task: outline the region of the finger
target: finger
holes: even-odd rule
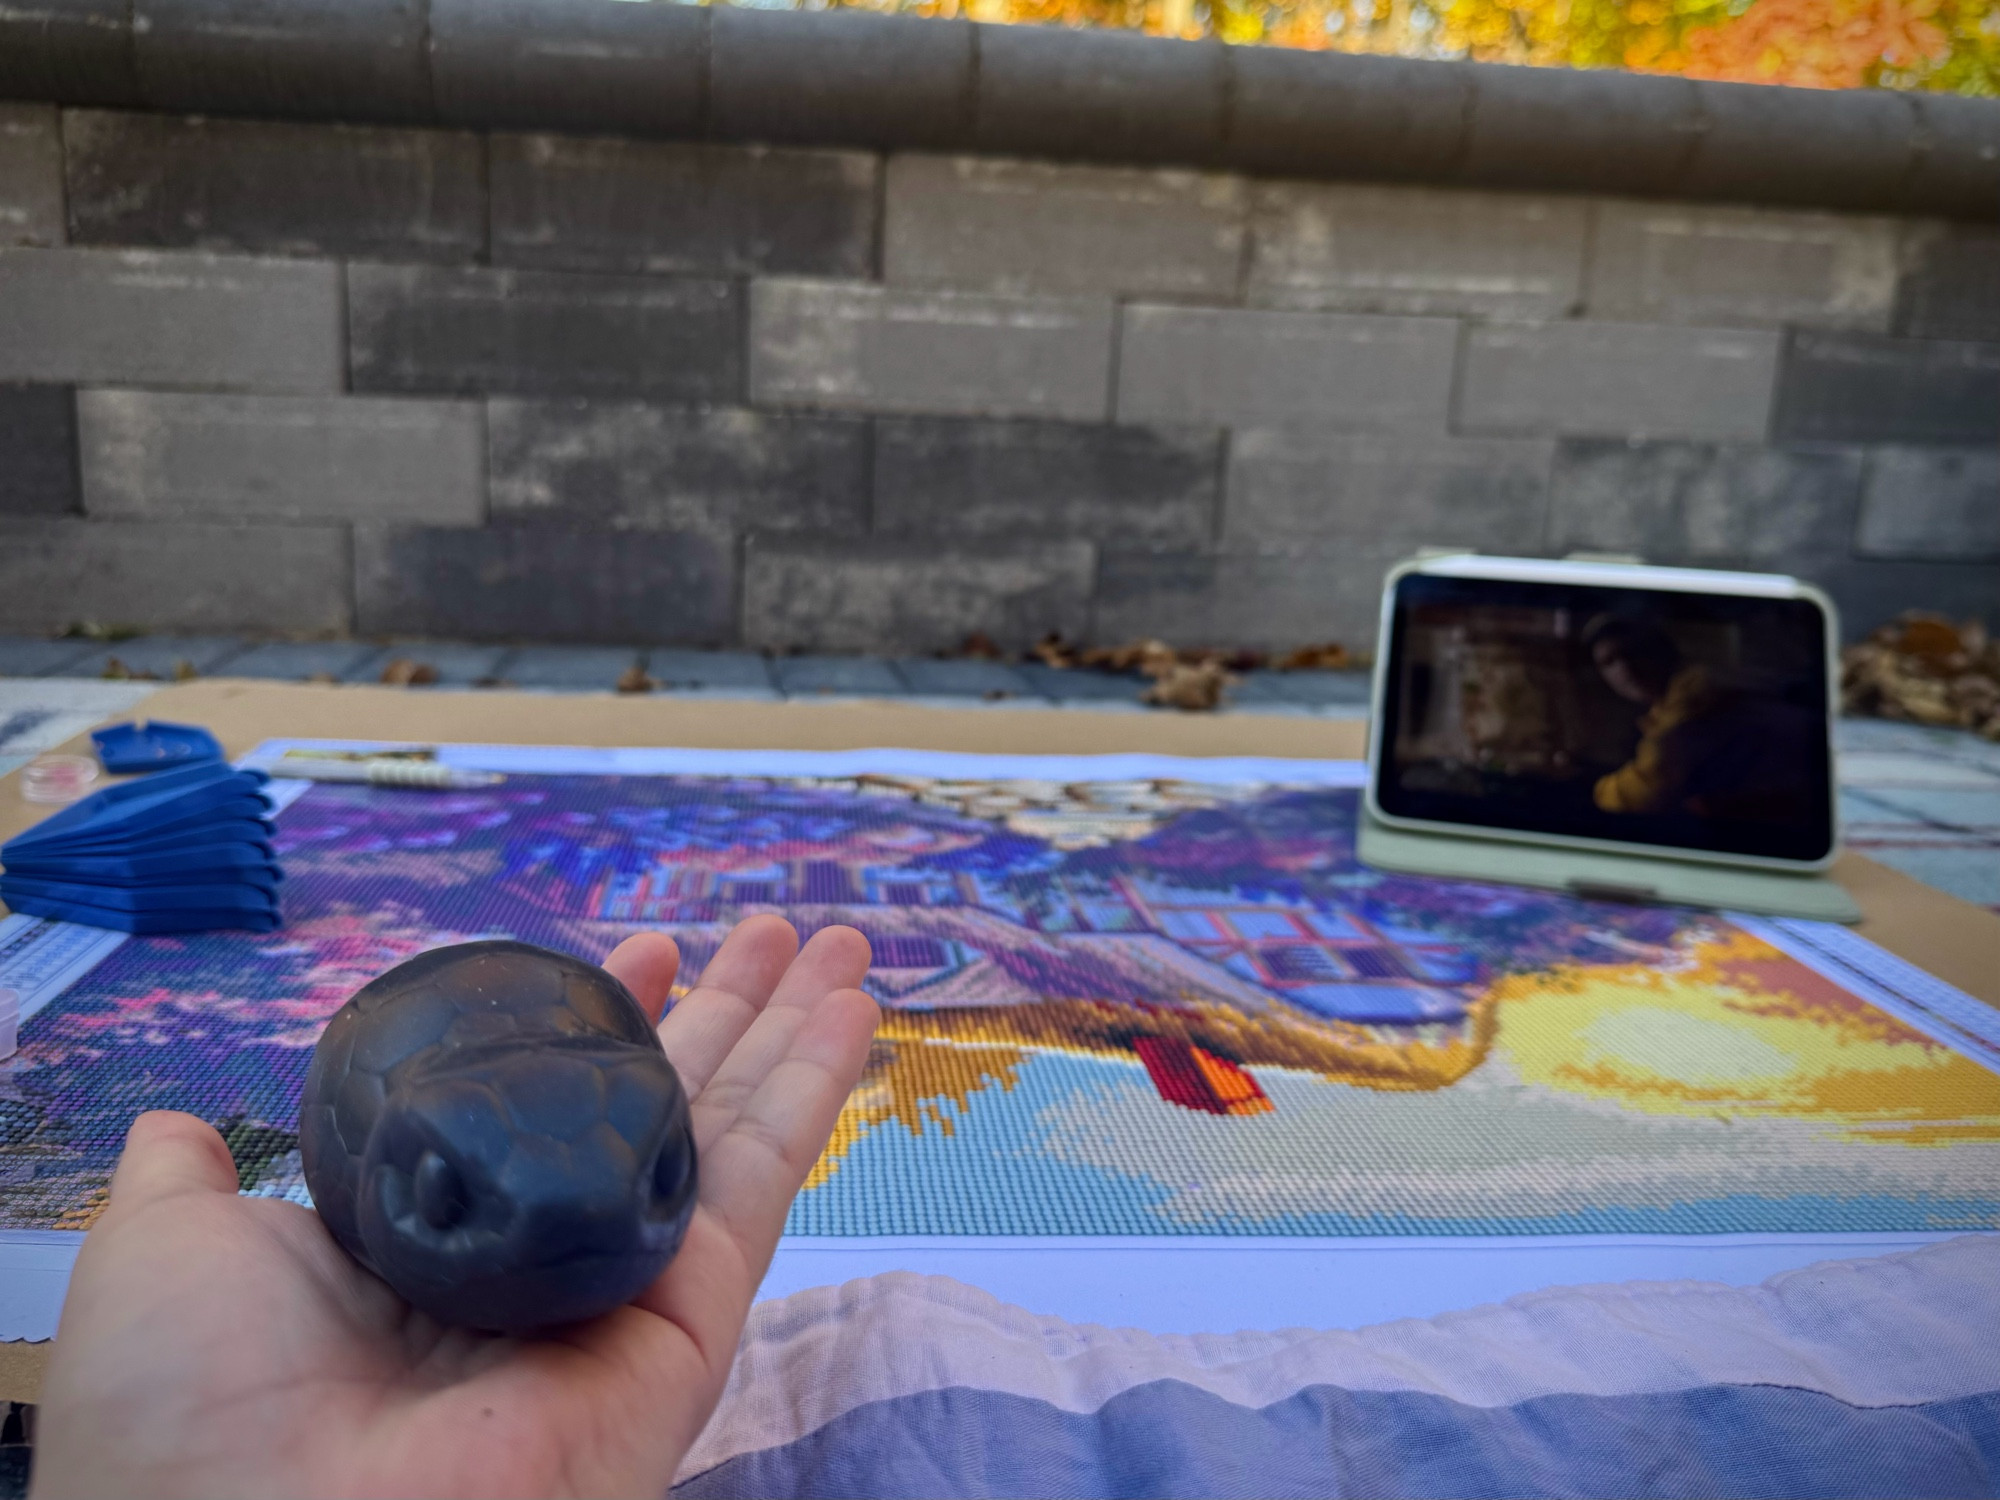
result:
[[[680,966],[679,948],[671,937],[663,933],[645,931],[621,942],[604,961],[603,967],[630,990],[654,1025],[659,1024]]]
[[[871,957],[866,937],[851,927],[834,926],[816,933],[779,981],[770,1000],[714,1072],[708,1084],[693,1100],[692,1116],[698,1150],[724,1131],[770,1072],[789,1051],[804,1020],[823,999],[835,991],[856,988],[865,977]]]
[[[122,1211],[185,1194],[213,1193],[234,1195],[239,1189],[239,1175],[226,1143],[213,1127],[192,1115],[171,1111],[148,1111],[135,1118],[110,1186],[110,1205]]]
[[[765,1006],[798,952],[797,933],[785,919],[769,914],[745,918],[731,932],[703,971],[698,986],[672,1007],[659,1027],[660,1039],[691,1097],[699,1094],[720,1064]]]
[[[713,1140],[702,1155],[701,1202],[730,1232],[757,1281],[769,1264],[791,1202],[826,1147],[842,1109],[863,1071],[881,1011],[863,991],[849,988],[829,993],[801,1017],[784,1056],[772,1065],[725,1132]]]

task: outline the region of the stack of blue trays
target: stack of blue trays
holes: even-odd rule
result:
[[[213,760],[163,771],[101,790],[0,846],[0,897],[12,911],[144,934],[231,928],[268,931],[280,924],[278,889],[282,877],[271,842],[273,805],[262,789],[268,777]]]

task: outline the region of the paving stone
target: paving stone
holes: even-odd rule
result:
[[[255,645],[230,659],[217,675],[236,678],[292,681],[357,679],[366,667],[384,656],[383,648],[373,643],[352,641],[328,641],[324,642],[272,642]]]
[[[649,397],[675,400],[732,402],[741,398],[740,291],[729,281],[356,264],[348,269],[350,356],[353,388],[374,391],[468,391]]]
[[[1075,542],[959,551],[922,543],[752,537],[745,562],[743,632],[748,643],[766,648],[834,652],[921,653],[955,648],[977,630],[1006,647],[1022,647],[1053,629],[1078,638],[1087,617],[1094,553],[1089,543]]]
[[[1259,670],[1240,674],[1227,686],[1225,705],[1228,709],[1258,712],[1284,712],[1303,714],[1309,711],[1280,688],[1278,681],[1282,674],[1270,671]]]
[[[362,660],[341,677],[344,682],[381,683],[385,669],[400,659],[427,665],[436,673],[435,683],[409,685],[457,688],[494,685],[507,677],[505,670],[512,647],[417,640],[393,640],[375,654]]]
[[[982,153],[1054,156],[1076,155],[1080,143],[1094,156],[1124,160],[1200,163],[1217,158],[1223,145],[1229,49],[1215,42],[1192,43],[1117,31],[1029,25],[981,25],[979,32],[974,139]]]
[[[477,640],[719,642],[734,635],[734,551],[698,534],[509,526],[474,529],[362,525],[355,531],[355,594],[359,627],[366,632]]]
[[[1267,174],[1423,181],[1441,178],[1461,155],[1474,71],[1464,64],[1275,47],[1230,47],[1226,52],[1233,79],[1229,136],[1231,164],[1245,170]]]
[[[35,677],[49,675],[64,675],[72,665],[90,657],[96,649],[95,643],[85,640],[51,640],[43,638],[0,635],[0,677]]]
[[[770,661],[761,654],[749,652],[655,650],[647,653],[647,671],[664,689],[726,693],[733,696],[774,696],[777,691]]]
[[[1369,677],[1363,673],[1257,671],[1242,674],[1227,690],[1226,707],[1245,711],[1307,714],[1346,718],[1365,718],[1369,709]]]
[[[1340,546],[1296,547],[1283,553],[1223,552],[1212,555],[1105,551],[1101,564],[1093,630],[1098,640],[1156,637],[1181,646],[1220,645],[1282,651],[1309,642],[1339,641],[1353,649],[1372,650],[1378,620],[1381,585],[1387,569],[1411,551],[1407,545],[1364,539]]]
[[[170,635],[149,635],[105,645],[65,666],[63,675],[93,678],[104,678],[114,659],[128,673],[135,677],[148,674],[163,681],[171,681],[182,662],[200,675],[215,675],[218,668],[247,649],[247,644],[241,637],[213,635],[186,636]]]
[[[1428,314],[1469,314],[1525,320],[1566,316],[1580,301],[1590,208],[1581,198],[1351,184],[1266,183],[1255,187],[1247,299],[1263,306]]]
[[[1063,417],[1099,421],[1107,410],[1114,308],[1108,299],[1004,297],[978,294],[906,291],[861,284],[766,279],[751,284],[751,389],[757,403],[901,413]]]
[[[873,512],[875,529],[886,534],[922,534],[942,537],[1011,536],[1029,540],[1068,536],[1200,546],[1213,532],[1217,510],[1219,440],[1213,429],[928,418],[884,419],[876,423]]]
[[[1687,171],[1704,126],[1696,89],[1686,79],[1598,69],[1487,64],[1472,66],[1473,96],[1467,109],[1465,150],[1454,164],[1457,176],[1483,185],[1633,193],[1672,193]]]
[[[789,696],[841,695],[845,696],[902,697],[910,690],[887,662],[875,657],[848,655],[777,657],[770,662],[773,675],[781,690]]]
[[[0,519],[0,630],[55,629],[81,620],[193,634],[251,629],[305,633],[345,631],[351,623],[349,544],[345,527],[101,522],[72,519]]]
[[[1864,555],[1963,561],[2000,560],[2000,448],[1881,448],[1870,454],[1857,536],[1857,550]]]
[[[684,137],[700,133],[710,13],[703,7],[639,4],[562,5],[560,26],[553,26],[547,0],[429,0],[430,71],[439,120],[482,128],[531,127]]]
[[[1805,325],[1886,330],[1895,297],[1902,223],[1886,218],[1706,205],[1609,200],[1596,203],[1587,310],[1590,316],[1626,321],[1747,326]]]
[[[1015,669],[1036,693],[1059,704],[1141,708],[1141,695],[1148,685],[1143,679],[1131,674],[1116,674],[1084,669],[1057,669],[1038,662],[1025,662]]]
[[[646,272],[775,273],[867,277],[873,269],[879,159],[867,153],[539,135],[502,135],[490,141],[493,253],[497,263],[537,267]]]
[[[336,264],[173,252],[78,249],[0,249],[0,380],[121,383],[295,392],[337,391],[341,385],[340,274]]]
[[[481,141],[470,133],[69,110],[63,123],[70,235],[76,243],[439,260],[471,260],[485,249],[486,210]]]
[[[1921,338],[1966,339],[2000,342],[2000,231],[1962,226],[1938,227],[1919,237],[1912,267],[1899,290],[1897,332]]]
[[[895,662],[895,669],[911,693],[927,696],[985,699],[1038,698],[1042,696],[1018,670],[1002,662],[986,660],[908,658]]]
[[[1478,327],[1469,330],[1460,374],[1458,424],[1462,431],[1533,431],[1605,436],[1762,439],[1768,422],[1779,352],[1779,336],[1774,333],[1586,322]]]
[[[55,107],[46,105],[0,103],[0,245],[54,246],[64,242],[62,148]]]
[[[1250,674],[1251,678],[1267,684],[1274,696],[1310,708],[1322,710],[1335,709],[1366,711],[1371,703],[1371,675],[1365,671],[1298,670],[1294,671],[1266,671]]]
[[[1812,441],[1965,444],[2000,441],[2000,343],[1902,339],[1858,333],[1798,331],[1785,348],[1772,427],[1774,438]]]
[[[0,385],[0,515],[58,515],[75,513],[80,507],[76,449],[76,423],[72,389],[64,385]]]
[[[428,119],[431,113],[425,7],[410,0],[285,0],[284,21],[276,21],[265,0],[131,0],[132,50],[140,93],[147,108],[231,115],[409,121]]]
[[[866,423],[855,419],[622,403],[496,399],[489,403],[490,491],[494,516],[509,522],[693,530],[725,540],[744,527],[864,532],[868,523],[869,439]]]
[[[1235,301],[1243,247],[1248,192],[1239,178],[1177,170],[1142,170],[985,158],[898,154],[888,161],[884,214],[884,277],[890,284],[953,287],[996,292],[1107,293],[1172,295]]]
[[[598,691],[612,692],[621,676],[643,660],[640,649],[632,647],[534,646],[517,649],[506,656],[503,669],[507,681],[520,688]]]
[[[399,520],[478,525],[485,514],[484,416],[478,403],[350,397],[245,396],[97,390],[78,395],[83,506],[93,516],[140,519]]]
[[[1398,545],[1408,552],[1425,545],[1505,551],[1534,545],[1542,532],[1552,446],[1545,440],[1345,436],[1269,429],[1236,432],[1231,439],[1222,532],[1224,550],[1278,552],[1353,542]]]
[[[1859,451],[1692,443],[1572,439],[1559,444],[1552,483],[1548,544],[1557,553],[1573,550],[1636,553],[1651,562],[1786,569],[1813,554],[1844,553],[1853,537],[1864,466]]]
[[[1443,431],[1448,413],[1458,326],[1452,320],[1132,305],[1123,310],[1118,370],[1117,419],[1122,422],[1167,422],[1272,426],[1302,423],[1348,430],[1377,428]]]
[[[942,18],[872,14],[858,10],[773,13],[746,7],[712,7],[708,86],[709,130],[718,139],[943,149],[966,144],[972,114],[973,28],[967,22]]]

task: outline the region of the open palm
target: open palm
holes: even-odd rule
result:
[[[692,991],[660,1022],[660,1038],[689,1092],[700,1167],[700,1201],[676,1259],[638,1299],[599,1319],[527,1341],[448,1328],[411,1309],[338,1247],[314,1213],[283,1201],[240,1198],[228,1149],[211,1126],[189,1115],[156,1111],[135,1121],[104,1212],[78,1258],[43,1395],[33,1489],[38,1496],[119,1494],[661,1494],[716,1403],[790,1202],[817,1158],[865,1061],[878,1011],[858,986],[870,962],[866,940],[851,928],[825,928],[801,949],[789,923],[759,916],[737,926]],[[680,964],[672,939],[652,933],[627,940],[605,962],[658,1021]]]

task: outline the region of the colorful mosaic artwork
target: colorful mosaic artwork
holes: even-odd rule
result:
[[[325,1019],[361,982],[427,946],[479,936],[511,935],[597,957],[640,927],[675,934],[691,981],[738,917],[776,909],[804,930],[850,922],[870,936],[885,1021],[868,1068],[789,1223],[801,1234],[1510,1234],[2000,1228],[2000,1076],[1852,994],[1741,926],[1692,912],[1592,904],[1551,894],[1379,875],[1354,861],[1357,792],[1341,787],[1194,783],[519,774],[488,790],[429,794],[318,784],[281,814],[287,925],[275,934],[133,939],[25,1025],[20,1055],[0,1068],[0,1228],[76,1228],[91,1221],[128,1120],[149,1106],[192,1109],[224,1129],[249,1192],[300,1196],[292,1123],[309,1051]]]

